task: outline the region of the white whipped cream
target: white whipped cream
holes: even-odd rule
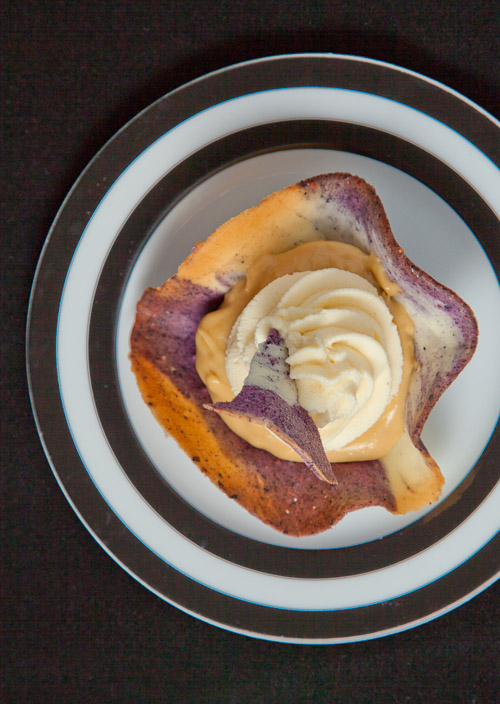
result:
[[[279,277],[264,288],[249,302],[233,326],[227,345],[226,368],[229,381],[235,395],[241,390],[258,345],[267,339],[270,329],[277,328],[285,342],[289,353],[290,377],[296,381],[299,402],[310,414],[318,427],[326,451],[341,449],[358,438],[377,421],[400,386],[403,366],[403,354],[398,331],[387,305],[374,286],[357,274],[334,268],[296,273]]]

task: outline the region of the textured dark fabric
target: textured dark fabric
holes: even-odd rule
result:
[[[500,10],[496,0],[399,2],[318,0],[310,3],[271,0],[171,1],[7,1],[0,7],[2,143],[1,231],[2,295],[2,476],[1,499],[2,613],[1,702],[282,702],[498,702],[499,588],[494,586],[457,610],[419,628],[376,641],[338,646],[286,645],[254,640],[207,625],[164,603],[129,576],[99,546],[80,523],[56,483],[43,452],[31,414],[24,365],[24,330],[30,287],[46,233],[66,193],[93,155],[120,127],[143,108],[178,85],[224,65],[271,54],[327,50],[381,59],[421,72],[460,91],[500,118]]]

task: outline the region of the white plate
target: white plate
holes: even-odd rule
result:
[[[495,271],[499,266],[500,174],[499,123],[479,108],[442,85],[396,67],[353,57],[326,55],[298,55],[261,60],[224,69],[173,92],[136,117],[94,159],[70,193],[55,221],[42,256],[32,294],[28,343],[31,397],[45,450],[66,496],[94,536],[120,564],[159,596],[205,620],[242,633],[295,642],[346,642],[396,632],[433,618],[468,599],[496,579],[498,571],[499,490],[495,460],[499,451],[500,370],[498,366],[500,291]],[[216,226],[280,187],[328,170],[358,173],[377,188],[396,237],[412,260],[471,304],[481,333],[476,356],[439,402],[426,424],[423,439],[441,466],[447,483],[439,506],[396,518],[379,508],[362,509],[321,535],[301,539],[284,536],[266,527],[217,490],[159,428],[140,397],[128,361],[128,342],[137,301],[147,286],[155,286],[171,275],[196,241],[205,238]]]

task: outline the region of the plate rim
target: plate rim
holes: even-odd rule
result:
[[[232,561],[242,566],[283,576],[318,578],[347,576],[382,568],[395,561],[401,561],[437,542],[438,534],[442,537],[445,502],[452,507],[445,515],[458,513],[456,527],[470,514],[472,500],[463,496],[463,488],[456,489],[427,512],[424,521],[416,517],[412,523],[383,537],[381,543],[376,535],[369,541],[348,547],[300,548],[300,558],[296,549],[264,544],[251,538],[231,533],[231,546],[226,541],[228,529],[222,528],[193,507],[188,517],[182,503],[175,500],[176,492],[168,487],[163,491],[164,480],[152,461],[148,463],[144,456],[144,449],[130,425],[130,418],[122,403],[120,380],[114,377],[116,338],[124,292],[142,249],[149,240],[149,232],[162,217],[156,217],[155,203],[165,198],[169,206],[178,202],[177,191],[184,193],[183,173],[193,171],[192,162],[200,162],[207,168],[206,148],[201,148],[181,161],[150,189],[124,223],[114,240],[96,285],[89,327],[89,375],[92,383],[95,408],[105,435],[119,439],[112,442],[123,470],[149,504],[173,526],[192,541],[225,560],[230,553]],[[230,133],[229,144],[247,151],[247,142],[264,145],[266,134],[274,142],[278,137],[286,140],[290,131],[299,146],[291,145],[289,149],[302,148],[303,135],[316,134],[318,141],[317,148],[322,149],[321,126],[326,134],[337,130],[362,148],[358,135],[367,134],[366,141],[370,142],[373,129],[356,127],[352,136],[350,124],[334,121],[306,120],[306,132],[300,132],[301,120],[289,120],[284,123],[274,123]],[[469,223],[470,230],[481,229],[480,213],[489,208],[463,180],[435,164],[437,158],[424,155],[420,170],[427,171],[428,159],[449,190],[448,196],[460,217],[469,218],[460,201],[467,200],[474,203],[474,224]],[[394,144],[394,160],[385,153],[389,165],[396,169],[393,160],[405,162],[413,157],[415,164],[407,173],[418,181],[414,173],[420,151],[412,145],[405,146],[399,138],[387,134],[387,141]],[[219,159],[228,168],[225,145],[229,140],[225,137],[209,143],[209,151],[216,154],[217,174]],[[410,552],[409,533],[415,537],[425,531],[430,542]],[[132,262],[129,246],[139,234]],[[143,210],[153,224],[149,226],[143,224]],[[390,561],[387,552],[389,543],[395,548]],[[488,494],[491,486],[485,487],[481,483],[482,496]],[[398,542],[404,539],[408,552],[403,552]],[[193,175],[190,179],[196,185],[200,183],[200,178]],[[479,470],[477,462],[470,470],[471,474]],[[307,574],[301,571],[300,564],[307,565]],[[335,551],[335,564],[332,563],[331,549]],[[479,485],[474,481],[473,489],[476,493]],[[166,500],[171,500],[173,505],[164,506]],[[432,191],[443,198],[433,185]],[[373,552],[374,540],[379,548]],[[454,529],[448,524],[447,533]],[[229,151],[231,157],[238,153]],[[366,156],[362,149],[358,154]],[[433,180],[440,181],[435,174]]]

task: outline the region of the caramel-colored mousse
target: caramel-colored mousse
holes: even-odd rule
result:
[[[280,254],[263,254],[252,263],[244,276],[227,292],[221,305],[217,310],[206,315],[199,325],[196,337],[196,369],[214,402],[231,401],[235,395],[228,380],[225,363],[227,342],[234,324],[242,311],[260,290],[277,278],[295,272],[313,271],[333,267],[360,275],[378,289],[392,315],[398,330],[403,352],[403,376],[398,390],[374,425],[355,440],[340,449],[327,451],[330,462],[348,462],[380,459],[388,454],[405,434],[405,403],[412,374],[415,368],[414,343],[414,324],[403,305],[395,298],[400,291],[398,286],[389,279],[380,261],[373,253],[367,255],[353,245],[340,242],[323,240],[304,244]],[[254,446],[266,450],[281,459],[302,462],[300,458],[293,450],[262,426],[240,419],[228,417],[223,420],[238,435]]]

